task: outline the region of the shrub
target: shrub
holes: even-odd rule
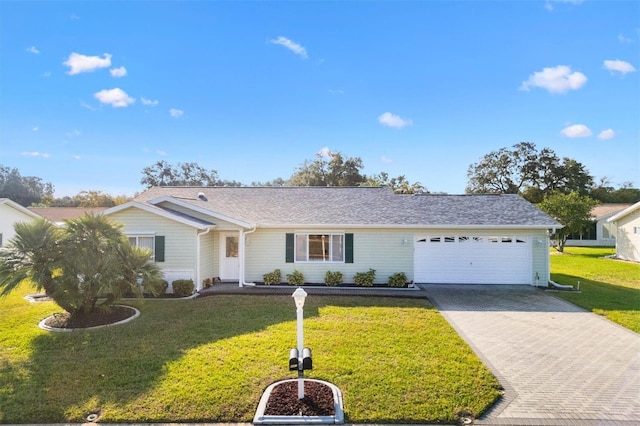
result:
[[[286,275],[288,283],[292,285],[300,286],[304,284],[304,278],[303,274],[299,271],[298,270],[294,270],[291,274]]]
[[[267,273],[263,275],[263,280],[265,285],[275,285],[280,284],[282,280],[281,275],[281,270],[279,269],[275,269],[274,271]]]
[[[370,268],[368,272],[360,272],[355,274],[354,277],[354,283],[359,286],[373,286],[373,284],[375,277],[375,270]]]
[[[175,295],[179,297],[183,297],[190,296],[193,292],[195,287],[192,279],[180,279],[172,282],[174,296]]]
[[[406,273],[402,272],[398,272],[391,275],[388,280],[388,283],[390,287],[404,287],[407,281]]]
[[[337,286],[343,283],[343,276],[342,272],[338,271],[334,272],[328,270],[325,274],[325,284],[328,286]]]
[[[210,288],[212,286],[213,282],[212,278],[207,278],[203,280],[203,284],[204,288]]]
[[[142,285],[145,293],[149,293],[155,297],[161,297],[165,295],[168,288],[168,282],[162,278],[158,280],[150,281],[149,280],[143,281]]]

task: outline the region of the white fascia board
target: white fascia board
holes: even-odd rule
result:
[[[551,224],[543,225],[457,225],[453,224],[449,225],[431,225],[427,224],[409,225],[391,224],[387,225],[379,224],[343,224],[279,224],[275,225],[269,224],[259,224],[257,228],[284,229],[297,228],[314,229],[324,229],[328,228],[333,229],[337,228],[344,229],[436,229],[456,229],[475,230],[516,229],[539,230],[560,229],[564,226]]]
[[[637,210],[640,209],[640,202],[639,202],[625,209],[613,216],[608,219],[607,218],[607,222],[614,222],[620,219]]]
[[[106,216],[131,208],[136,208],[165,218],[177,222],[202,230],[215,227],[215,225],[206,225],[192,221],[186,218],[174,215],[158,207],[153,206],[133,201],[115,206],[102,212]]]
[[[165,196],[154,199],[147,201],[151,204],[156,205],[161,203],[166,202],[180,206],[205,215],[211,216],[212,218],[221,220],[249,229],[254,227],[254,226],[244,221],[239,220],[216,212],[207,208],[200,207],[184,201],[174,198],[170,196]]]
[[[10,207],[18,211],[35,219],[42,219],[43,217],[12,200],[7,198],[3,198],[1,199],[0,200],[0,205],[5,204]]]

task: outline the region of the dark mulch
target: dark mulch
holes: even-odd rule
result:
[[[48,318],[45,322],[46,326],[57,328],[85,328],[111,324],[124,320],[133,316],[137,312],[132,308],[118,305],[111,308],[110,312],[97,311],[88,315],[84,314],[77,314],[73,316],[66,312],[62,313],[58,313]]]
[[[304,382],[304,392],[305,396],[302,400],[298,399],[298,385],[297,381],[281,383],[273,389],[269,397],[264,415],[305,416],[326,416],[335,415],[333,393],[330,387],[322,383],[307,381]]]

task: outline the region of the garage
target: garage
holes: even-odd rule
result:
[[[531,284],[532,274],[531,239],[523,236],[511,235],[422,235],[414,238],[414,281],[418,283],[467,284]]]

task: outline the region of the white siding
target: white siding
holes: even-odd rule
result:
[[[123,232],[130,235],[143,234],[152,234],[158,236],[165,236],[165,261],[157,263],[165,273],[167,280],[196,278],[196,229],[191,227],[136,208],[129,208],[112,214],[108,216],[110,220],[123,224]]]
[[[616,257],[625,260],[640,262],[640,209],[638,209],[617,221],[617,234]]]
[[[22,212],[7,204],[0,204],[0,233],[2,236],[2,246],[4,246],[15,236],[14,225],[20,222],[30,222],[36,219]]]
[[[218,267],[218,263],[217,252],[215,242],[215,235],[216,233],[213,229],[212,231],[200,237],[201,239],[200,254],[201,258],[200,263],[201,272],[200,274],[201,280],[209,278],[213,278],[219,275],[217,267]]]
[[[327,230],[299,229],[259,229],[254,233],[247,235],[248,241],[246,249],[246,278],[248,282],[255,281],[261,282],[265,273],[270,272],[277,268],[281,270],[283,281],[286,281],[286,275],[296,269],[303,273],[306,281],[312,283],[323,283],[326,270],[343,272],[345,282],[353,282],[353,275],[358,272],[365,272],[372,268],[376,270],[376,283],[386,283],[390,275],[397,272],[403,272],[407,275],[408,280],[412,280],[413,272],[413,260],[412,233],[408,231],[396,230],[369,230],[344,228]],[[285,263],[286,234],[295,232],[330,233],[354,233],[354,263],[333,263],[327,262]]]

